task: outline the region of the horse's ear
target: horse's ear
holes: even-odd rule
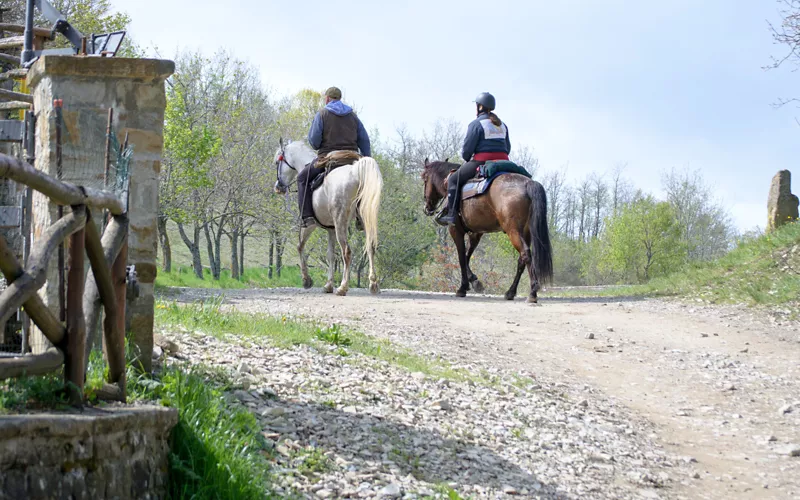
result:
[[[279,139],[279,144],[282,149],[283,146],[283,140],[281,136]]]
[[[429,158],[427,157],[425,157],[424,162],[424,166],[427,167],[428,167],[430,163],[429,162]]]

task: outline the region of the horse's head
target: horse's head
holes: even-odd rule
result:
[[[447,162],[429,162],[428,158],[425,158],[424,167],[421,174],[424,185],[423,189],[425,202],[424,207],[424,213],[429,216],[433,215],[437,210],[446,193],[445,182],[446,178],[440,171]]]
[[[276,175],[277,179],[274,187],[274,191],[279,194],[283,194],[287,192],[289,187],[294,181],[297,175],[297,171],[295,167],[291,162],[287,155],[287,148],[291,143],[285,144],[281,137],[279,143],[279,147],[276,152],[274,158],[274,163],[276,167]]]

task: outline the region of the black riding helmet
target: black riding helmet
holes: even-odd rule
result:
[[[481,105],[489,111],[493,111],[496,106],[496,101],[494,96],[487,92],[483,92],[477,96],[474,102]]]

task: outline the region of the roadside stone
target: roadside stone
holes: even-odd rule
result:
[[[587,334],[586,334],[585,338],[591,340],[595,339],[595,334],[593,333],[589,333]]]
[[[399,498],[402,494],[402,490],[400,486],[394,483],[390,483],[392,484],[387,485],[381,489],[378,493],[378,497]]]

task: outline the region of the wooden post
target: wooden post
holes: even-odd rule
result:
[[[125,335],[126,303],[126,270],[128,251],[128,244],[127,239],[123,244],[111,270],[116,300],[116,318],[105,317],[104,325],[106,356],[108,361],[109,371],[108,381],[117,384],[121,391],[123,402],[126,398]]]
[[[59,318],[61,322],[66,321],[66,305],[64,272],[65,268],[65,250],[64,245],[62,242],[58,248],[58,288]],[[53,102],[55,110],[56,146],[56,155],[57,181],[62,181],[62,101],[57,99]],[[57,209],[57,219],[63,218],[63,206],[59,205]]]
[[[72,404],[81,405],[83,401],[83,394],[85,378],[84,371],[84,362],[86,335],[85,323],[82,305],[84,286],[85,226],[70,236],[69,253],[69,269],[67,279],[67,337],[65,357],[65,382],[69,383],[68,392]]]

